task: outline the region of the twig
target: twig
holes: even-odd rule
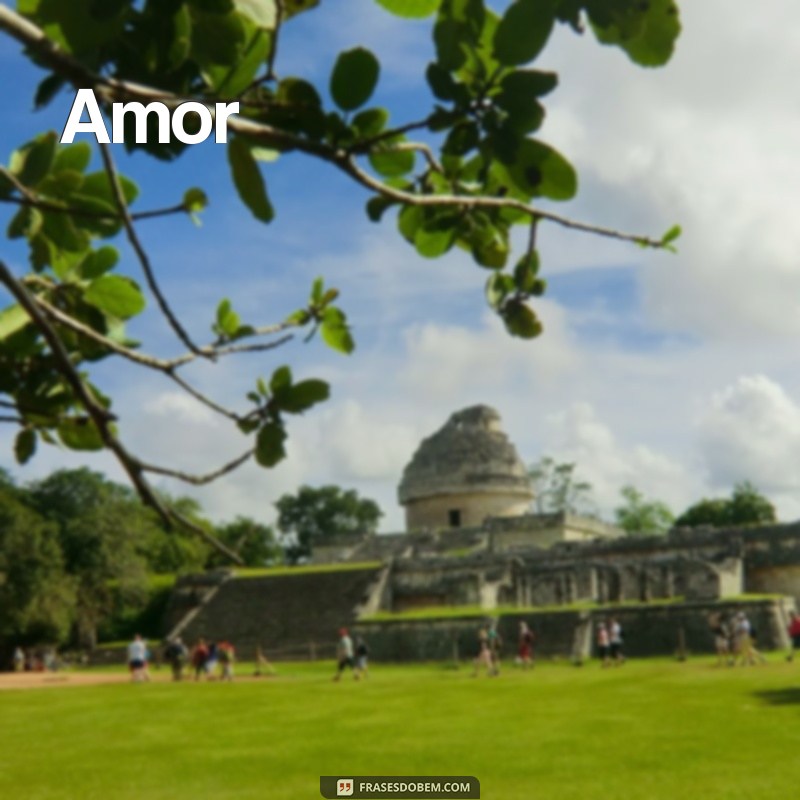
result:
[[[164,476],[174,478],[193,485],[202,485],[210,483],[222,476],[232,472],[252,457],[255,450],[251,449],[214,471],[205,475],[196,475],[177,470],[162,467],[158,465],[146,464],[141,465],[143,470]]]
[[[115,200],[119,210],[128,239],[136,254],[141,265],[149,287],[166,319],[178,337],[187,347],[191,351],[199,355],[204,355],[190,338],[182,325],[167,302],[158,284],[148,256],[138,237],[126,203],[116,168],[113,159],[110,146],[100,143],[99,147]]]
[[[235,422],[239,422],[242,418],[240,415],[220,405],[205,395],[179,376],[174,370],[166,370],[168,377],[181,387],[185,391],[201,403],[217,413]]]
[[[271,81],[277,80],[274,68],[278,49],[279,36],[283,20],[285,10],[283,0],[275,0],[275,27],[272,36],[270,50],[267,61],[267,69],[266,80]]]

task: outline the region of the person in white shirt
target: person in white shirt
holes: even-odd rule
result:
[[[128,646],[128,663],[131,674],[131,680],[134,682],[151,680],[147,668],[147,647],[140,634],[136,634],[133,641]]]
[[[353,643],[346,628],[342,628],[338,631],[340,637],[337,646],[337,671],[333,679],[335,681],[339,681],[344,670],[349,668],[354,670],[354,679],[359,680],[359,673],[353,668],[355,667]]]

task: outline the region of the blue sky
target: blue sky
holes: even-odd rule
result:
[[[478,401],[495,405],[525,462],[547,453],[578,462],[579,471],[594,484],[599,510],[610,515],[623,485],[629,482],[680,510],[701,496],[727,491],[736,480],[751,479],[775,501],[785,519],[800,514],[800,383],[797,367],[800,230],[794,221],[800,174],[796,93],[797,25],[767,26],[758,13],[733,15],[721,0],[682,6],[685,30],[672,63],[658,71],[637,69],[618,52],[560,30],[542,63],[562,75],[542,135],[573,160],[582,181],[579,197],[559,210],[582,220],[657,235],[679,221],[686,232],[674,257],[549,227],[540,232],[540,247],[550,290],[538,306],[547,328],[542,339],[526,343],[509,339],[484,306],[482,285],[487,274],[462,254],[424,262],[398,237],[391,214],[378,226],[364,215],[365,193],[329,168],[294,154],[263,168],[278,218],[269,227],[252,220],[231,189],[224,148],[209,144],[192,148],[173,166],[117,151],[123,170],[139,181],[141,209],[175,203],[189,186],[200,185],[212,199],[199,230],[186,219],[141,223],[140,232],[173,302],[197,338],[206,337],[218,299],[228,296],[247,321],[268,323],[300,305],[317,274],[340,289],[358,341],[357,353],[345,359],[315,342],[186,373],[222,400],[237,403],[258,376],[290,362],[298,376],[319,375],[333,381],[332,401],[291,425],[290,459],[273,472],[251,467],[197,495],[216,519],[245,513],[270,522],[274,499],[304,482],[341,484],[378,499],[386,512],[385,531],[403,524],[394,489],[418,441],[438,428],[453,411]],[[422,73],[432,50],[427,23],[405,23],[386,14],[370,0],[350,0],[348,25],[341,24],[342,4],[326,3],[285,28],[278,69],[324,83],[337,52],[363,43],[381,54],[382,76],[376,100],[392,108],[395,123],[424,117],[428,95]],[[102,366],[97,378],[116,392],[124,437],[143,456],[202,471],[243,448],[221,423],[162,381],[131,369]],[[0,158],[41,130],[63,127],[72,97],[65,94],[43,113],[29,113],[39,73],[20,58],[17,46],[0,36],[0,81],[4,87]],[[26,481],[62,465],[88,464],[120,477],[109,457],[44,451],[25,469],[14,470],[8,430],[0,431],[0,462]],[[151,349],[167,355],[180,350],[152,309],[132,330]],[[22,268],[26,253],[4,241],[3,258]],[[780,1],[785,21],[800,16],[796,6]],[[139,276],[123,245],[125,270]],[[0,206],[0,224],[6,225],[10,210]]]

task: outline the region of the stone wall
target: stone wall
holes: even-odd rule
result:
[[[410,500],[406,503],[406,521],[408,530],[413,531],[429,528],[469,527],[482,525],[488,518],[504,516],[517,517],[527,511],[529,504],[529,498],[516,492],[506,492],[501,489],[490,492],[475,491],[468,494],[463,491],[457,493],[441,494]],[[451,520],[451,512],[456,512],[459,518],[456,526]]]
[[[785,629],[789,611],[796,607],[792,598],[777,600],[750,601],[746,603],[686,603],[627,606],[610,606],[589,611],[566,611],[503,613],[496,622],[503,641],[503,656],[508,662],[515,658],[519,621],[526,621],[536,634],[535,650],[537,657],[569,659],[576,655],[576,641],[584,643],[579,649],[583,658],[595,655],[594,630],[598,620],[614,615],[623,627],[626,655],[630,657],[673,656],[682,645],[688,654],[709,654],[715,651],[707,617],[713,612],[732,614],[741,609],[745,610],[757,634],[757,645],[761,650],[783,649],[789,646]],[[391,662],[438,660],[471,660],[477,654],[477,631],[489,622],[489,617],[477,615],[472,617],[411,619],[359,622],[355,629],[367,641],[373,660]],[[592,635],[582,636],[588,624]]]

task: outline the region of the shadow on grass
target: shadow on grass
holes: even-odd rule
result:
[[[800,687],[791,687],[787,688],[754,692],[755,696],[764,703],[768,705],[785,705],[800,704]]]

